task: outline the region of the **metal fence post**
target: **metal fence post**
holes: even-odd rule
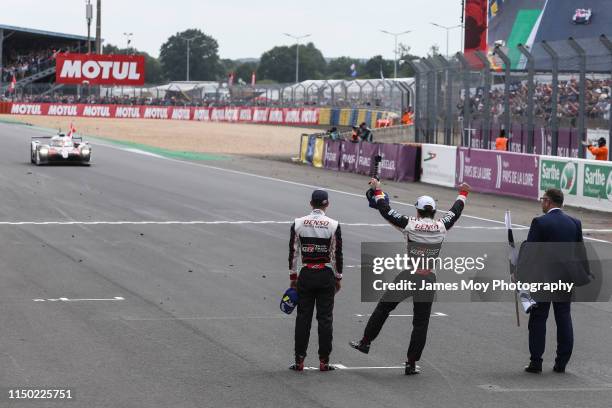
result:
[[[452,129],[452,75],[449,62],[446,58],[441,55],[438,55],[438,60],[443,67],[444,76],[445,80],[445,100],[444,135],[444,145],[451,145]]]
[[[600,39],[601,43],[603,44],[610,54],[611,60],[612,58],[612,41],[611,41],[607,38],[605,34],[601,34]],[[612,106],[610,106],[609,109],[608,113],[609,117],[608,119],[609,127],[609,139],[612,144]],[[612,61],[610,62],[611,70],[610,74],[612,77]],[[612,156],[611,158],[609,154],[610,159],[612,159]]]
[[[486,136],[483,139],[484,144],[483,149],[491,149],[491,136],[490,132],[491,126],[491,105],[490,96],[492,79],[491,70],[491,66],[489,61],[486,55],[481,51],[477,51],[475,54],[483,64],[483,69],[485,74],[484,99],[483,131]]]
[[[463,115],[462,130],[461,134],[465,136],[461,137],[462,142],[462,146],[466,146],[471,147],[471,106],[470,83],[470,77],[471,73],[469,63],[461,53],[457,53],[456,55],[461,64],[462,76],[464,87]],[[465,135],[465,131],[469,132],[467,138]]]
[[[412,60],[408,60],[407,62],[413,70],[415,75],[415,95],[414,100],[412,104],[413,108],[414,121],[415,137],[415,142],[419,143],[421,139],[420,135],[421,129],[421,120],[422,108],[420,104],[421,92],[421,86],[422,76],[421,71],[418,65]]]
[[[558,83],[559,63],[559,59],[558,55],[555,51],[546,41],[542,41],[541,45],[546,52],[551,57],[552,63],[552,75],[551,116],[550,120],[552,144],[551,149],[551,154],[556,157],[558,153],[558,141],[559,119],[557,114],[558,106]]]
[[[580,140],[579,142],[586,141],[585,116],[586,94],[586,52],[571,36],[567,41],[579,57],[579,75],[580,79],[579,90],[579,102],[578,125],[578,129]],[[579,158],[585,158],[585,147],[581,142],[579,145]]]
[[[435,67],[428,59],[421,59],[422,63],[428,68],[427,77],[427,114],[428,123],[426,135],[426,143],[433,143],[433,136],[436,132],[437,113],[435,97],[436,84],[435,71]]]
[[[533,55],[530,53],[524,45],[520,44],[518,46],[519,51],[527,58],[528,80],[527,113],[527,123],[528,133],[526,151],[528,153],[533,153],[534,143],[534,91],[535,85],[534,81],[535,71],[535,63]]]
[[[499,45],[495,46],[494,54],[500,57],[504,64],[505,73],[504,78],[504,105],[503,128],[506,132],[507,136],[510,136],[511,125],[510,106],[510,91],[511,69],[511,62],[509,58],[501,49]],[[512,138],[509,138],[508,143],[508,149],[510,152],[511,148]]]

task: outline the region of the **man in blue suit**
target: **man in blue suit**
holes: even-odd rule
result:
[[[582,227],[580,221],[564,213],[561,209],[564,199],[563,193],[558,189],[548,189],[540,199],[543,215],[533,219],[528,235],[527,242],[583,242]],[[537,302],[536,307],[531,311],[528,325],[529,333],[529,348],[531,356],[531,360],[525,371],[531,373],[542,373],[542,356],[545,350],[546,324],[549,313],[551,301]],[[557,330],[557,343],[556,358],[553,371],[557,373],[563,373],[572,353],[573,345],[573,330],[570,310],[571,304],[569,295],[566,301],[552,302]]]

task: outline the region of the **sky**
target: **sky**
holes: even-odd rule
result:
[[[161,44],[170,36],[188,28],[198,28],[218,41],[221,58],[259,58],[263,52],[280,45],[292,45],[296,41],[282,34],[311,35],[306,41],[311,41],[329,58],[344,56],[368,58],[378,54],[393,60],[394,38],[378,31],[382,29],[392,32],[412,31],[399,38],[399,42],[409,46],[412,54],[424,56],[433,44],[438,44],[441,53],[446,54],[446,30],[431,25],[430,22],[451,26],[460,24],[461,0],[393,0],[379,3],[371,0],[310,0],[306,2],[282,0],[102,0],[102,36],[107,43],[123,46],[126,42],[124,33],[133,33],[133,46],[158,57]],[[86,35],[85,0],[19,0],[4,8],[0,19],[0,24],[11,25],[65,33]],[[449,51],[452,55],[459,50],[461,29],[450,30]],[[92,36],[95,32],[95,20],[92,24]]]

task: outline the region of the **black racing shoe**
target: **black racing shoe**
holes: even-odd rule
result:
[[[299,372],[304,370],[304,359],[306,359],[302,356],[296,356],[295,361],[295,363],[289,367],[290,370],[297,371]]]
[[[540,374],[542,371],[542,367],[541,363],[539,364],[532,361],[529,365],[525,367],[524,371],[530,373],[536,374]]]
[[[415,362],[406,362],[405,365],[405,375],[413,375],[420,374],[420,369],[416,364]]]
[[[556,373],[565,373],[565,367],[559,366],[555,364],[553,368],[553,371]]]
[[[365,354],[368,354],[370,349],[370,343],[366,343],[362,340],[358,340],[354,341],[350,341],[349,344],[351,347]]]

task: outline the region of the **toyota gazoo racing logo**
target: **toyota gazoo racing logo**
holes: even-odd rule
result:
[[[576,165],[572,162],[567,162],[564,167],[561,174],[560,184],[560,188],[562,192],[567,194],[572,191],[576,182],[577,178],[576,169]]]

